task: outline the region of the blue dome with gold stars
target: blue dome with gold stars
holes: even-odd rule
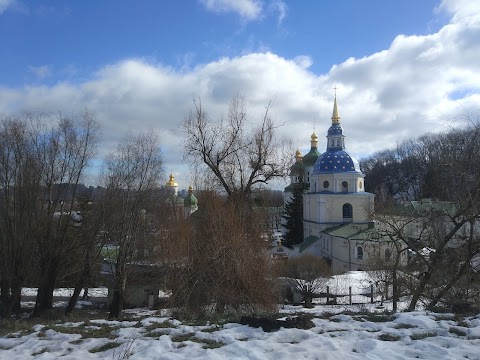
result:
[[[344,150],[331,150],[329,149],[318,158],[316,162],[314,167],[313,174],[328,173],[353,172],[360,172],[360,169],[358,161]]]
[[[358,161],[345,151],[345,135],[343,134],[343,130],[340,124],[340,118],[337,105],[336,96],[335,97],[332,118],[332,124],[328,130],[327,137],[327,150],[317,159],[312,173],[317,174],[349,172],[361,172]]]

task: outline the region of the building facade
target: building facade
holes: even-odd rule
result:
[[[304,180],[303,210],[304,240],[298,245],[294,246],[294,250],[289,252],[289,256],[300,256],[308,253],[325,258],[330,264],[334,274],[338,274],[353,270],[366,270],[375,257],[391,253],[391,244],[387,240],[379,238],[372,217],[374,209],[374,195],[365,191],[364,179],[365,175],[361,172],[358,161],[346,151],[346,137],[341,125],[336,96],[335,97],[330,129],[328,129],[326,151],[320,155],[317,149],[317,137],[315,133],[311,136],[311,151],[302,158],[297,151],[295,164],[291,167],[291,184],[285,189],[284,196],[286,203],[291,198],[291,190],[300,180],[301,175]]]

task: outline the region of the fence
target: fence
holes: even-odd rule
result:
[[[320,304],[362,304],[382,302],[387,299],[391,298],[393,290],[392,286],[380,281],[374,281],[367,271],[354,271],[341,275],[337,275],[325,280],[325,281],[315,292],[316,302]],[[299,294],[294,294],[294,302],[301,302],[303,295]]]

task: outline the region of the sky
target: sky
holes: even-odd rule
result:
[[[126,134],[141,131],[156,131],[161,139],[166,175],[173,171],[181,189],[194,181],[188,164],[183,159],[185,138],[180,125],[193,107],[193,100],[199,98],[212,119],[217,119],[226,112],[229,99],[236,94],[244,95],[249,105],[249,121],[253,124],[260,120],[265,106],[272,100],[272,115],[280,125],[278,134],[292,139],[295,146],[305,153],[310,147],[310,136],[314,130],[319,137],[319,151],[326,148],[325,136],[331,120],[335,86],[347,150],[358,158],[392,147],[403,140],[464,125],[461,118],[480,119],[480,2],[468,0],[340,0],[336,1],[292,0],[187,0],[178,1],[128,0],[84,1],[0,0],[0,114],[9,115],[27,111],[77,113],[87,108],[95,113],[102,129],[99,158],[114,150],[116,145]]]

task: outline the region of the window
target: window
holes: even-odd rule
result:
[[[343,181],[342,184],[342,192],[348,192],[348,183],[345,181]]]
[[[362,189],[363,185],[362,181],[359,181],[359,188]]]
[[[347,203],[343,205],[343,218],[346,219],[352,219],[353,215],[353,209],[351,204]]]
[[[363,248],[361,246],[357,246],[356,251],[356,258],[360,260],[363,260]]]
[[[323,188],[328,188],[329,186],[329,182],[328,181],[324,181],[323,186],[325,187]]]
[[[337,139],[337,147],[340,147],[340,139]]]

